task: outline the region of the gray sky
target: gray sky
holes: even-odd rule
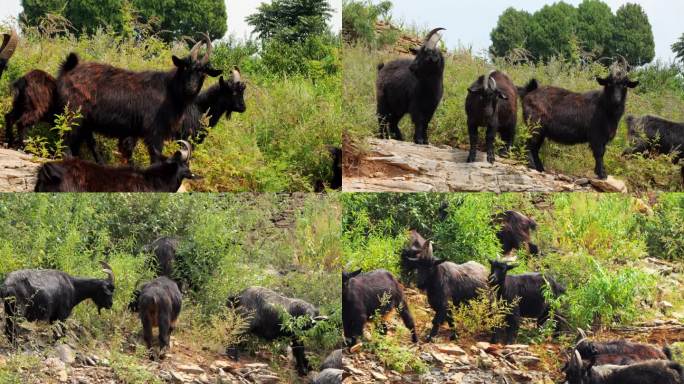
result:
[[[392,12],[394,20],[401,20],[408,24],[427,29],[431,27],[443,27],[448,29],[444,33],[445,39],[450,48],[460,46],[472,46],[476,53],[483,51],[491,45],[489,34],[496,24],[499,16],[509,6],[533,12],[548,4],[556,2],[547,0],[452,0],[392,0],[394,7]],[[629,2],[641,4],[648,16],[652,26],[656,45],[656,57],[669,62],[675,58],[670,47],[684,32],[684,24],[681,17],[684,13],[684,0],[603,0],[615,11],[622,5]],[[566,3],[578,5],[582,0],[565,0]]]
[[[225,0],[228,17],[228,33],[240,38],[248,37],[251,33],[251,29],[244,21],[245,17],[253,13],[262,2],[271,2],[267,0]],[[13,17],[17,17],[22,10],[20,4],[20,0],[0,0],[0,20],[4,21],[8,18]],[[337,32],[341,29],[341,4],[342,0],[328,0],[335,11],[331,21],[333,30]]]

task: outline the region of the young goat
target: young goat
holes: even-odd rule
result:
[[[116,138],[138,137],[143,139],[148,148],[151,164],[156,163],[164,159],[162,155],[164,141],[178,135],[187,108],[194,103],[207,75],[214,77],[222,72],[210,67],[209,62],[212,49],[210,38],[205,35],[204,40],[198,43],[192,48],[189,57],[183,59],[173,56],[174,69],[166,72],[157,71],[133,72],[99,63],[79,63],[79,59],[74,53],[70,54],[62,65],[57,82],[57,91],[60,111],[65,104],[74,110],[79,109],[82,116],[77,127],[71,133],[69,145],[72,154],[78,157],[82,141],[86,142],[98,163],[103,163],[95,148],[94,133]],[[206,44],[207,50],[203,58],[198,60],[199,49],[202,43]]]
[[[453,318],[449,309],[450,300],[455,307],[477,297],[479,290],[487,287],[487,272],[485,266],[473,261],[462,264],[457,264],[433,257],[431,242],[426,241],[420,251],[414,251],[412,256],[408,253],[404,253],[402,262],[407,267],[416,271],[417,287],[421,290],[426,292],[430,307],[436,312],[432,322],[432,329],[426,341],[430,342],[437,334],[440,326],[446,321],[451,329],[451,339],[455,340],[457,335]]]
[[[510,265],[506,263],[490,260],[491,270],[489,278],[490,286],[496,288],[498,297],[506,302],[513,303],[516,299],[520,300],[506,319],[506,327],[495,331],[493,338],[494,343],[514,344],[516,339],[519,326],[522,318],[535,318],[539,327],[549,318],[550,305],[544,295],[544,289],[548,286],[553,296],[557,297],[565,292],[565,288],[550,277],[537,273],[527,273],[519,275],[508,275],[509,270],[514,269],[517,265]]]
[[[428,137],[427,130],[434,113],[442,98],[443,92],[444,57],[437,45],[442,36],[437,33],[445,28],[437,28],[430,31],[419,49],[412,48],[411,52],[415,55],[415,59],[401,59],[378,65],[378,74],[376,82],[377,104],[377,113],[379,121],[381,138],[389,138],[390,133],[395,140],[404,140],[398,126],[403,116],[408,113],[411,117],[415,126],[414,142],[418,144],[428,144]]]
[[[54,119],[56,112],[56,79],[42,70],[32,70],[22,77],[16,80],[12,85],[12,94],[14,95],[12,109],[5,116],[5,140],[10,147],[23,147],[25,135],[28,127],[32,126],[41,121],[51,123]],[[16,124],[18,136],[18,141],[15,143],[13,128]]]
[[[576,93],[560,88],[547,86],[539,88],[536,80],[532,79],[525,89],[518,89],[523,101],[523,112],[525,120],[530,124],[540,124],[539,129],[534,132],[528,143],[530,167],[536,168],[539,172],[544,172],[544,167],[538,153],[546,138],[564,144],[589,143],[595,160],[595,173],[601,179],[607,178],[603,160],[607,144],[615,137],[620,120],[624,112],[628,88],[635,88],[639,82],[629,80],[625,69],[615,64],[607,78],[597,78],[597,82],[603,86],[603,90],[584,93]]]
[[[143,336],[148,350],[152,350],[153,340],[153,328],[158,326],[159,353],[153,353],[152,356],[157,356],[163,360],[170,345],[170,335],[175,328],[177,319],[181,310],[182,302],[182,295],[176,283],[166,276],[161,276],[143,285],[140,289],[136,291],[136,299],[128,306],[132,311],[138,312],[143,328]]]
[[[16,337],[16,330],[15,325],[16,317],[22,317],[31,322],[40,321],[46,321],[50,323],[66,320],[70,315],[74,307],[86,299],[92,299],[100,312],[102,308],[111,309],[113,302],[114,286],[114,275],[110,266],[102,261],[103,272],[108,275],[108,279],[98,279],[73,277],[64,272],[55,270],[33,269],[19,270],[10,273],[0,287],[0,299],[4,300],[5,317],[5,333],[12,344]]]
[[[480,76],[469,88],[465,103],[465,108],[468,119],[468,127],[470,143],[470,150],[467,162],[474,162],[476,158],[478,135],[478,127],[486,127],[486,139],[487,161],[491,163],[495,162],[494,149],[494,142],[497,131],[505,143],[504,154],[508,153],[515,137],[517,120],[517,89],[508,76],[501,71],[492,71],[486,75]]]
[[[130,167],[118,167],[104,166],[74,158],[44,164],[39,171],[35,192],[177,192],[184,179],[194,179],[198,178],[189,170],[189,162],[191,155],[191,145],[184,141],[179,141],[185,148],[178,151],[171,157],[144,170],[140,170]]]
[[[362,274],[360,269],[350,273],[342,272],[342,313],[344,333],[347,344],[351,347],[355,345],[357,340],[363,333],[363,329],[368,320],[377,314],[384,316],[388,314],[395,308],[399,313],[405,326],[411,331],[412,339],[414,343],[418,341],[414,321],[403,292],[403,288],[390,272],[383,270],[377,270]],[[383,323],[383,333],[386,328]],[[388,301],[383,301],[384,297]]]

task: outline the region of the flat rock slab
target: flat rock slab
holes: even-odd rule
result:
[[[487,163],[485,153],[479,152],[475,163],[466,163],[468,151],[446,146],[417,145],[413,143],[372,138],[367,141],[367,149],[354,169],[345,169],[343,191],[348,192],[493,192],[497,193],[512,192],[556,192],[593,191],[599,189],[584,181],[566,176],[550,173],[541,173],[521,165],[514,164],[505,159],[498,158],[494,164]]]
[[[0,148],[0,192],[33,192],[38,170],[42,163],[38,158],[24,153],[4,148]]]

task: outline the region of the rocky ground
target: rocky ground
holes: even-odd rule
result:
[[[550,173],[540,173],[525,166],[499,157],[493,165],[485,161],[485,154],[479,151],[476,163],[466,163],[468,151],[447,146],[423,146],[408,142],[370,138],[360,145],[345,142],[344,178],[343,191],[348,192],[552,192],[585,192],[594,191],[627,193],[626,183],[611,177],[606,180],[575,178],[566,175]]]
[[[37,171],[41,164],[35,157],[21,152],[0,147],[0,192],[32,192],[35,185]]]

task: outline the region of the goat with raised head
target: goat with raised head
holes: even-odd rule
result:
[[[534,79],[523,89],[519,89],[523,104],[523,112],[525,120],[529,124],[539,124],[539,128],[533,132],[528,144],[530,166],[544,173],[544,167],[538,153],[546,138],[559,143],[571,145],[582,143],[589,143],[595,160],[595,173],[601,179],[607,178],[603,160],[607,144],[615,138],[620,120],[624,113],[628,89],[637,87],[639,82],[630,80],[622,65],[614,65],[608,77],[595,79],[604,89],[583,93],[576,93],[565,89],[548,86],[540,88]]]
[[[536,230],[537,224],[534,220],[516,211],[507,211],[502,214],[495,216],[494,221],[501,225],[499,230],[496,235],[502,245],[503,257],[509,257],[512,251],[521,249],[525,245],[531,255],[538,255],[539,251],[538,246],[531,242],[531,232]]]
[[[41,70],[32,70],[25,75],[13,82],[12,87],[13,100],[12,109],[5,116],[5,140],[10,147],[19,147],[23,146],[27,128],[34,125],[39,122],[45,122],[52,123],[56,114],[56,81],[51,75]],[[15,144],[13,128],[16,124],[18,139]]]
[[[628,134],[632,142],[632,146],[624,151],[623,155],[627,155],[637,153],[642,153],[647,151],[659,154],[668,154],[676,152],[673,161],[675,164],[684,158],[684,123],[679,123],[666,120],[659,117],[646,115],[638,118],[630,115],[625,119],[628,127]],[[681,174],[684,183],[684,164],[682,164]]]
[[[71,53],[62,65],[57,81],[57,91],[60,109],[66,105],[75,110],[79,110],[82,117],[70,135],[69,145],[72,155],[78,156],[81,145],[85,140],[98,163],[103,162],[95,149],[94,133],[121,139],[131,137],[142,138],[147,146],[151,163],[156,163],[164,159],[162,153],[165,140],[176,137],[181,128],[186,111],[194,103],[207,75],[216,77],[222,72],[211,68],[209,61],[212,49],[210,38],[205,35],[204,40],[195,45],[187,58],[172,57],[175,68],[167,72],[157,71],[134,72],[100,63],[80,63],[76,54]],[[202,43],[206,44],[208,50],[202,59],[198,59],[199,49]]]
[[[28,269],[11,272],[0,286],[0,299],[4,300],[5,320],[5,333],[10,341],[14,342],[16,335],[15,321],[17,317],[22,317],[28,321],[46,321],[50,323],[66,320],[70,315],[74,307],[86,299],[92,299],[99,311],[103,308],[109,309],[113,306],[114,284],[114,275],[110,266],[106,262],[101,262],[104,272],[109,276],[105,279],[100,279],[73,277],[62,271],[43,269]]]
[[[342,272],[342,316],[345,340],[350,347],[355,345],[358,337],[362,336],[365,324],[376,315],[384,316],[388,314],[394,309],[398,311],[405,326],[411,331],[412,339],[414,343],[418,341],[414,320],[409,308],[401,285],[390,272],[383,270],[377,270],[365,273],[360,270],[352,272]],[[383,333],[386,328],[383,322]]]
[[[194,179],[198,177],[192,173],[189,167],[189,161],[191,157],[191,145],[184,141],[179,141],[184,148],[176,152],[173,156],[142,170],[127,166],[117,167],[101,165],[75,158],[46,163],[39,169],[35,192],[177,192],[184,179]]]
[[[672,361],[660,360],[654,360],[642,362],[624,366],[616,365],[597,365],[593,359],[589,363],[585,363],[577,350],[575,350],[570,358],[565,371],[566,379],[566,384],[643,384],[647,383],[658,384],[680,384],[684,383],[684,368],[678,363]]]
[[[432,322],[432,328],[427,338],[428,343],[437,335],[439,328],[446,321],[451,329],[451,339],[455,340],[457,336],[454,321],[449,307],[450,301],[456,307],[472,299],[476,298],[480,289],[487,288],[487,272],[485,267],[477,262],[471,261],[461,264],[457,264],[449,261],[437,259],[433,256],[432,245],[430,241],[426,241],[421,250],[402,254],[405,266],[416,271],[417,288],[425,292],[430,306],[435,312]]]
[[[170,335],[176,327],[176,322],[180,313],[182,304],[182,295],[175,281],[165,276],[161,276],[145,284],[136,291],[135,300],[129,305],[129,309],[138,313],[143,327],[143,336],[147,349],[152,351],[153,341],[153,328],[158,327],[159,353],[152,353],[163,359],[170,345]]]
[[[507,274],[510,270],[516,268],[518,265],[490,260],[491,269],[489,279],[490,286],[496,289],[498,298],[510,304],[518,300],[517,304],[513,307],[511,312],[506,318],[506,326],[496,330],[492,341],[498,343],[511,344],[515,342],[522,318],[535,318],[539,327],[549,318],[550,310],[550,304],[546,298],[544,292],[546,288],[550,289],[553,297],[557,297],[565,292],[565,288],[555,281],[552,277],[537,273],[528,273],[517,275]]]
[[[19,38],[17,34],[15,29],[11,29],[10,34],[4,33],[2,43],[0,46],[0,78],[7,66],[9,59],[11,58],[15,51],[19,41]]]
[[[650,344],[636,343],[625,340],[614,340],[602,342],[581,339],[574,348],[580,353],[581,358],[587,360],[595,359],[596,364],[601,365],[609,364],[614,365],[629,365],[638,362],[650,360],[671,360],[672,356],[669,347],[661,348]]]
[[[467,162],[474,162],[477,154],[478,127],[486,127],[486,141],[487,161],[491,163],[495,162],[494,143],[497,132],[505,143],[504,153],[508,153],[515,137],[517,120],[517,88],[506,74],[495,70],[479,77],[469,88],[465,103],[465,109],[467,114],[468,128],[470,143],[470,150]]]
[[[239,295],[228,299],[228,306],[235,309],[248,320],[247,332],[267,340],[272,340],[282,337],[290,337],[292,342],[291,348],[296,361],[296,368],[299,374],[303,376],[307,374],[310,368],[305,352],[303,343],[295,334],[283,327],[283,313],[299,322],[303,319],[309,319],[304,329],[313,327],[318,321],[326,321],[327,317],[320,315],[318,309],[313,305],[303,300],[284,296],[266,288],[260,287],[251,287],[242,291]],[[238,360],[238,348],[232,345],[229,349],[234,360]]]
[[[429,32],[420,48],[412,48],[411,52],[415,55],[415,59],[401,59],[378,65],[378,74],[376,82],[377,108],[381,138],[387,138],[391,136],[397,140],[404,140],[398,125],[404,114],[409,114],[415,126],[414,142],[418,144],[428,144],[428,126],[443,95],[443,79],[445,64],[443,55],[437,45],[441,37],[439,32],[445,28],[436,28]]]

